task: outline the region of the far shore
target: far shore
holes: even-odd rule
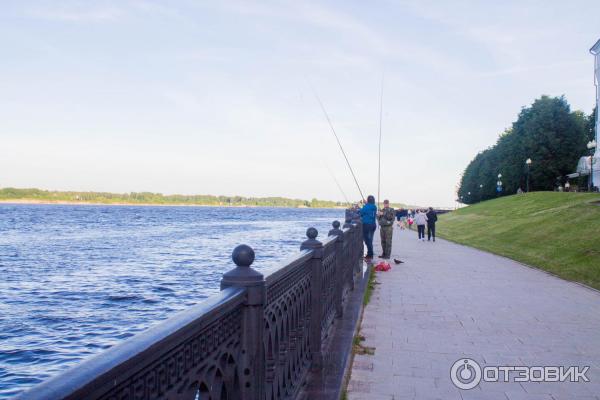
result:
[[[107,203],[79,201],[69,201],[61,200],[53,201],[33,199],[0,199],[0,204],[20,204],[43,205],[75,205],[98,206],[133,206],[156,207],[168,207],[172,206],[183,207],[216,207],[239,208],[288,208],[319,209],[343,209],[346,207],[312,207],[300,206],[296,207],[282,206],[241,205],[231,205],[223,204],[219,205],[211,204],[200,204],[178,203],[144,203],[122,202],[113,202]]]

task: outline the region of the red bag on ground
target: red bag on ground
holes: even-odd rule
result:
[[[391,269],[391,265],[390,264],[383,261],[380,261],[374,268],[374,270],[377,271],[385,272],[390,270]]]

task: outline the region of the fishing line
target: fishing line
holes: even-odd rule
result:
[[[379,207],[381,207],[380,202],[381,197],[380,196],[380,187],[381,165],[381,155],[382,133],[382,121],[383,99],[384,79],[384,75],[382,74],[381,86],[380,103],[379,133],[378,166],[378,180],[377,199]]]
[[[331,130],[343,155],[356,185],[363,201],[365,201],[365,199],[362,191],[352,168],[350,164],[347,156],[336,133],[328,114],[315,89],[313,87],[313,92],[325,116]]]
[[[325,166],[328,171],[333,179],[344,198],[347,204],[349,205],[351,204],[349,200],[341,186],[332,171],[327,164],[324,163]]]

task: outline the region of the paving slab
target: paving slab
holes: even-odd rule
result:
[[[361,332],[365,337],[364,345],[375,348],[375,355],[357,355],[354,359],[346,396],[350,400],[389,399],[460,399],[542,400],[587,399],[600,400],[600,292],[553,276],[509,259],[440,239],[435,242],[417,241],[417,232],[395,228],[391,258],[401,258],[406,263],[392,266],[392,271],[377,273],[377,285],[371,301],[364,311]],[[453,364],[463,358],[473,359],[482,368],[492,366],[590,366],[587,375],[591,382],[515,382],[512,375],[509,382],[481,382],[471,390],[458,389],[453,383],[450,371]],[[376,232],[375,251],[381,249]]]

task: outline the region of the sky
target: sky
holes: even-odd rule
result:
[[[227,0],[223,1],[50,1],[0,1],[0,187],[33,187],[58,190],[271,196],[357,201],[359,194],[316,98],[320,97],[352,165],[364,194],[377,194],[380,97],[383,88],[381,172],[381,197],[407,204],[453,206],[461,173],[476,153],[494,144],[498,137],[516,119],[520,110],[542,95],[565,96],[573,109],[590,113],[594,105],[593,59],[588,50],[600,37],[600,1],[588,1],[278,1]]]

